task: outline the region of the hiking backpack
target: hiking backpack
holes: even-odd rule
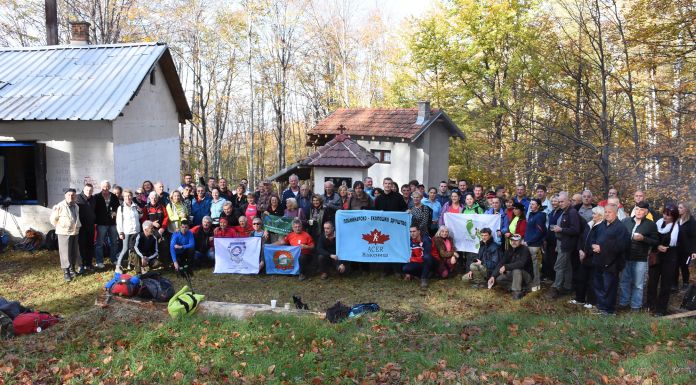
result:
[[[0,312],[0,340],[5,340],[13,338],[15,335],[12,319],[8,315],[1,311]]]
[[[172,318],[176,319],[185,315],[194,313],[197,309],[200,302],[204,300],[205,296],[203,295],[193,293],[188,286],[184,286],[181,290],[174,295],[169,301],[168,306],[168,311]]]
[[[149,299],[159,302],[167,302],[174,296],[175,292],[171,281],[157,273],[148,272],[140,277],[141,283],[140,288],[138,293],[138,297]]]
[[[60,321],[61,318],[45,312],[29,312],[18,315],[13,321],[13,326],[15,335],[20,335],[38,333],[47,328],[52,326]]]
[[[58,250],[58,238],[55,232],[56,231],[52,229],[47,232],[45,238],[43,242],[42,248],[48,250]]]
[[[696,310],[696,285],[690,284],[684,295],[683,300],[681,306],[682,309],[690,310]]]
[[[120,274],[116,273],[114,278],[106,284],[106,288],[111,294],[120,296],[125,297],[131,297],[137,295],[140,289],[140,281],[139,277],[135,276],[131,276],[127,274]]]

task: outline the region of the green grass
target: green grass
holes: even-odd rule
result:
[[[645,314],[596,317],[560,301],[552,302],[541,299],[537,293],[515,303],[502,291],[472,290],[460,280],[434,281],[427,293],[420,292],[416,283],[368,275],[322,281],[315,279],[302,283],[287,277],[216,276],[205,270],[193,278],[197,290],[211,299],[238,302],[265,303],[272,298],[288,303],[290,294],[299,294],[313,309],[322,310],[339,300],[348,303],[376,301],[386,310],[334,325],[318,318],[264,315],[245,321],[197,316],[178,321],[171,320],[162,312],[119,303],[102,310],[92,304],[108,274],[87,276],[67,285],[62,283],[53,253],[27,254],[0,255],[0,295],[20,300],[35,307],[66,314],[66,321],[40,334],[4,341],[0,350],[0,378],[9,384],[26,380],[42,383],[181,383],[394,383],[637,383],[690,384],[696,376],[693,353],[696,349],[696,322],[657,320]]]

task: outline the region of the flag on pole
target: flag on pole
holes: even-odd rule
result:
[[[261,238],[257,237],[252,237],[248,238],[214,238],[215,254],[215,264],[214,273],[251,274],[258,274],[259,270],[259,259],[261,251]]]

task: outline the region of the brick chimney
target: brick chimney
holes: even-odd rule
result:
[[[416,124],[422,125],[430,119],[430,111],[431,113],[430,101],[419,101],[418,104],[418,114]]]
[[[71,32],[70,45],[89,45],[89,33],[90,23],[81,21],[76,21],[74,22],[70,22]]]

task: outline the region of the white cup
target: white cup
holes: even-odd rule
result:
[[[286,310],[290,310],[290,303],[285,303],[284,305],[284,309]]]
[[[271,301],[271,306],[272,308],[276,308],[277,302],[278,301],[274,299],[272,300]]]

